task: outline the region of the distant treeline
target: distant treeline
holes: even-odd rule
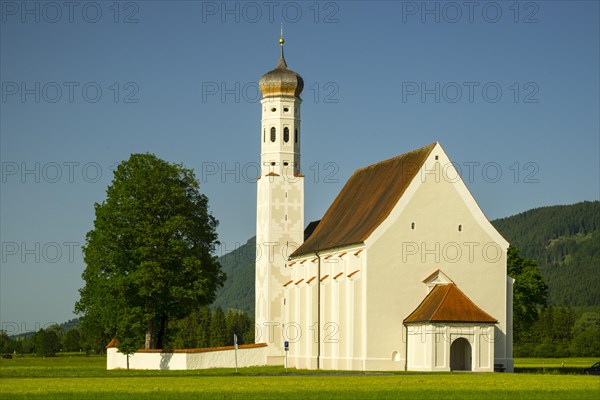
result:
[[[521,335],[515,335],[515,339],[513,355],[517,357],[600,357],[600,307],[593,308],[589,307],[578,307],[574,308],[550,306],[541,310],[539,318],[528,331]]]
[[[207,307],[201,307],[187,317],[172,323],[169,328],[171,341],[166,348],[171,349],[216,347],[233,345],[234,335],[237,335],[238,344],[254,343],[255,328],[252,319],[243,311],[229,309],[225,314],[220,307],[213,312]],[[0,331],[0,353],[36,354],[40,356],[51,357],[60,352],[84,352],[88,354],[103,354],[107,351],[105,347],[111,339],[110,335],[106,333],[98,326],[81,324],[76,319],[66,324],[53,324],[34,333],[11,337],[4,331]],[[143,348],[144,343],[141,337],[139,347]]]

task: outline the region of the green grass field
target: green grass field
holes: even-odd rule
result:
[[[0,360],[0,396],[1,400],[14,399],[158,399],[328,399],[334,398],[377,399],[398,398],[429,399],[596,399],[600,391],[600,377],[576,375],[487,373],[340,373],[290,370],[287,374],[279,367],[243,368],[238,375],[231,369],[184,371],[106,371],[104,357],[63,356],[53,358],[17,357],[11,360]],[[559,365],[591,365],[594,359],[516,359],[517,366],[538,366],[542,360]]]

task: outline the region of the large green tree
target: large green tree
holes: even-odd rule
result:
[[[223,284],[225,277],[216,258],[213,254],[218,241],[216,232],[217,220],[208,212],[208,198],[199,191],[199,184],[192,171],[180,165],[166,162],[151,154],[134,154],[116,168],[105,202],[95,204],[94,228],[88,233],[83,251],[86,268],[83,274],[85,285],[80,291],[80,299],[76,304],[76,311],[99,322],[108,334],[115,336],[124,352],[129,353],[136,342],[141,344],[145,333],[145,348],[163,348],[167,342],[168,321],[184,317],[200,305],[212,303],[216,289]]]
[[[534,323],[538,320],[541,309],[547,305],[548,289],[539,270],[537,262],[533,259],[525,259],[520,255],[519,250],[515,247],[510,246],[508,250],[507,263],[508,275],[515,279],[513,290],[513,317],[514,339],[515,343],[521,343],[528,340]]]

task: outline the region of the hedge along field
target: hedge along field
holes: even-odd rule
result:
[[[104,357],[58,357],[45,359],[33,358],[18,358],[0,361],[0,392],[2,400],[31,398],[42,399],[211,399],[329,399],[333,398],[366,399],[408,398],[415,399],[478,399],[596,399],[600,390],[600,376],[490,373],[397,373],[391,374],[300,371],[292,370],[286,375],[281,367],[243,368],[238,375],[229,369],[185,371],[106,371]]]
[[[589,367],[600,360],[600,359],[592,357],[580,357],[576,358],[514,358],[515,367],[521,368],[532,367],[553,367],[551,368],[568,367],[579,368],[583,369]]]

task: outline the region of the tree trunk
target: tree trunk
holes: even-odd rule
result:
[[[154,333],[154,326],[152,321],[149,321],[147,325],[146,335],[145,340],[145,349],[147,350],[153,348],[152,344],[154,337],[153,339]]]
[[[160,328],[157,337],[157,339],[156,348],[163,349],[165,348],[168,322],[168,318],[165,314],[161,317]]]

